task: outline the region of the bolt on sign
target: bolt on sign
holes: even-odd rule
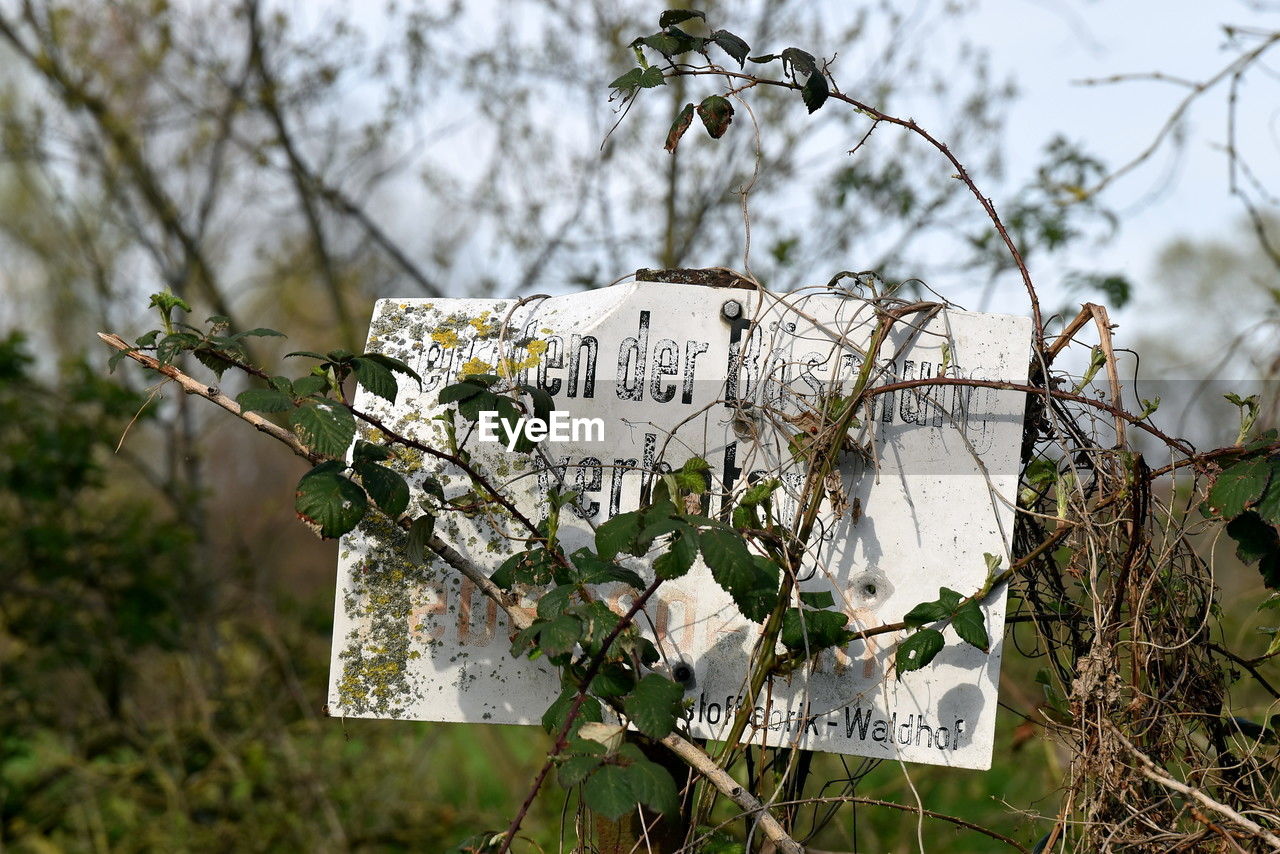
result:
[[[447,446],[439,390],[470,374],[494,374],[547,391],[555,405],[550,418],[517,427],[539,441],[533,454],[510,451],[494,424],[456,419],[456,437],[477,465],[530,519],[541,519],[551,489],[577,491],[561,516],[559,535],[567,554],[593,542],[593,529],[616,514],[634,509],[654,478],[696,456],[710,462],[711,489],[700,512],[715,517],[754,482],[777,477],[774,513],[794,519],[806,462],[792,452],[834,390],[848,390],[868,357],[872,387],[936,377],[1025,383],[1030,342],[1028,319],[936,308],[902,316],[874,355],[867,352],[877,315],[871,302],[826,288],[790,293],[641,282],[578,294],[522,301],[491,299],[381,300],[375,307],[368,348],[405,361],[422,376],[422,387],[403,378],[395,406],[362,391],[355,404],[403,434],[438,447]],[[1023,394],[974,385],[929,383],[875,394],[866,403],[826,494],[798,585],[846,614],[853,632],[900,621],[915,604],[936,600],[943,586],[968,597],[983,589],[992,571],[985,553],[1008,560],[1024,409]],[[545,660],[513,659],[506,616],[476,586],[440,560],[411,564],[400,529],[368,521],[341,541],[329,697],[331,715],[512,724],[535,724],[559,693],[558,673]],[[922,669],[895,675],[893,654],[904,633],[879,634],[824,651],[806,666],[772,680],[752,705],[746,737],[755,743],[972,768],[990,767],[1005,603],[999,588],[981,606],[990,653],[961,642],[948,626],[943,650]],[[693,736],[723,739],[744,697],[748,659],[760,627],[745,619],[700,561],[686,576],[664,583],[638,622],[662,653],[657,668],[685,685],[687,728]],[[440,513],[435,532],[470,560],[491,571],[522,547],[521,533],[501,511]],[[416,490],[433,474],[451,499],[471,489],[463,471],[400,449],[393,460]],[[620,584],[602,591],[611,608],[624,613],[636,591]],[[644,576],[644,559],[627,559]]]

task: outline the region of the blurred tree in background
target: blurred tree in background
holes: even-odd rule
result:
[[[1008,270],[991,234],[973,217],[966,193],[914,138],[876,130],[854,112],[827,110],[810,121],[795,101],[762,94],[734,134],[719,146],[684,143],[674,157],[661,150],[662,129],[691,94],[683,77],[634,109],[654,111],[621,124],[604,102],[610,81],[631,66],[625,43],[661,10],[644,2],[391,3],[363,20],[335,5],[292,8],[248,2],[4,2],[0,2],[0,349],[0,564],[0,844],[19,850],[442,849],[465,829],[502,824],[540,752],[529,731],[328,721],[321,712],[332,601],[333,552],[290,523],[295,464],[163,388],[136,388],[137,374],[104,380],[93,332],[137,327],[148,294],[165,288],[240,328],[270,324],[290,331],[289,349],[359,348],[371,300],[386,296],[526,295],[541,289],[602,286],[640,266],[745,266],[778,289],[845,266],[939,285],[977,279],[981,290]],[[992,77],[980,47],[949,37],[963,4],[925,4],[908,14],[887,0],[852,9],[788,0],[759,0],[731,10],[733,27],[754,44],[795,43],[842,63],[842,80],[887,111],[931,114],[930,130],[1006,193],[1011,227],[1028,257],[1109,232],[1115,219],[1080,189],[1098,180],[1105,167],[1066,141],[1055,141],[1032,176],[1004,176],[1000,129],[1014,87]],[[1025,787],[1036,769],[1005,767],[983,781],[921,773],[921,794],[981,805],[1003,786]],[[867,821],[862,837],[887,847],[902,836],[893,816]],[[1129,293],[1103,273],[1080,271],[1085,293]],[[560,830],[553,806],[541,803],[535,836],[550,843]],[[901,780],[868,781],[873,795],[901,791]],[[862,139],[857,160],[829,156]],[[848,780],[865,771],[825,757]],[[183,368],[220,383],[208,366]]]

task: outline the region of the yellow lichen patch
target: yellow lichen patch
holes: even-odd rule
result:
[[[492,365],[478,358],[474,357],[460,367],[458,375],[460,379],[473,375],[492,373],[493,369]]]
[[[547,342],[542,340],[533,340],[528,343],[527,349],[530,354],[539,357],[545,353],[548,347]]]
[[[431,334],[432,340],[446,348],[452,348],[457,346],[459,342],[459,338],[456,330],[450,329],[440,329]]]
[[[520,372],[526,370],[536,367],[540,363],[541,359],[539,355],[532,355],[522,360],[507,358],[501,359],[497,367],[497,373],[504,378],[511,378]]]
[[[489,337],[497,334],[498,326],[496,322],[489,319],[492,312],[487,309],[477,317],[471,319],[468,322],[476,331],[479,336],[484,337]]]

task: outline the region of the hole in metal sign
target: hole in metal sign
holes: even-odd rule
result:
[[[874,610],[884,603],[893,593],[893,587],[884,573],[876,569],[872,569],[856,574],[851,578],[849,587],[855,607],[865,609]]]

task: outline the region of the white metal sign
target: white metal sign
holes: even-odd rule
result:
[[[474,299],[382,300],[375,308],[368,347],[406,361],[425,379],[422,389],[402,379],[396,406],[362,392],[356,404],[422,443],[445,446],[437,393],[468,373],[500,373],[549,392],[561,417],[535,455],[513,453],[475,427],[466,444],[474,459],[531,519],[542,518],[546,491],[560,483],[581,493],[559,532],[568,552],[592,542],[593,527],[634,507],[653,473],[697,455],[711,462],[715,492],[736,494],[763,476],[780,477],[779,513],[793,512],[804,470],[788,450],[788,439],[805,428],[807,413],[837,383],[847,388],[868,346],[876,312],[864,301],[826,290],[791,295],[675,284],[637,283],[572,295],[527,301]],[[1024,403],[1022,394],[944,384],[878,394],[860,419],[859,448],[848,453],[822,516],[800,590],[831,593],[856,630],[897,622],[914,604],[935,599],[943,585],[967,596],[982,588],[988,573],[984,552],[1008,558]],[[403,533],[368,522],[341,541],[329,703],[333,715],[498,723],[536,723],[559,692],[558,676],[546,662],[512,659],[506,615],[443,561],[414,566],[406,560]],[[929,666],[896,679],[892,666],[897,634],[880,635],[820,654],[812,666],[774,681],[753,707],[747,736],[759,743],[974,768],[990,767],[1004,612],[1003,590],[982,608],[993,647],[988,655],[946,632],[947,646]],[[700,562],[688,575],[665,584],[646,608],[642,624],[663,653],[663,669],[687,666],[688,729],[696,736],[722,738],[741,704],[747,658],[759,627],[743,618]],[[1024,382],[1031,328],[1026,318],[941,310],[908,316],[894,327],[874,364],[875,385],[936,376]],[[490,571],[521,546],[509,520],[452,512],[439,517],[437,534]],[[425,473],[437,475],[450,497],[470,488],[460,470],[403,452],[395,459],[416,489]],[[630,604],[630,589],[618,584],[608,603],[621,613]]]

